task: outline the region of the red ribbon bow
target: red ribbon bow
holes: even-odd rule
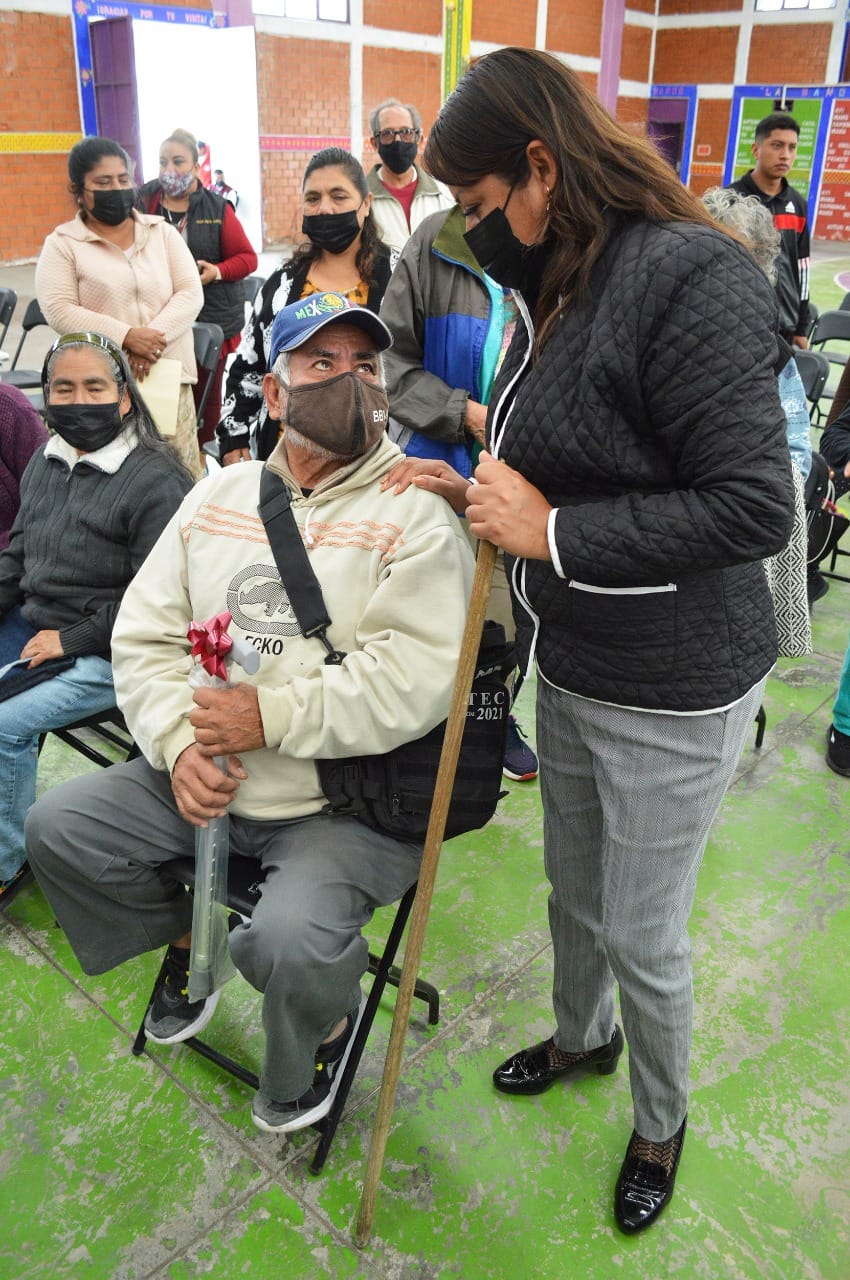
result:
[[[210,675],[217,676],[226,681],[227,673],[224,659],[232,648],[233,643],[227,631],[233,617],[227,610],[202,623],[191,621],[187,634],[191,647],[192,656],[199,660]]]

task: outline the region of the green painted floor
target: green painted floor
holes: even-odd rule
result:
[[[508,1100],[493,1093],[489,1073],[503,1055],[550,1032],[551,955],[547,937],[538,786],[516,783],[488,831],[444,847],[422,970],[443,994],[443,1021],[433,1030],[414,1009],[371,1244],[361,1253],[352,1240],[391,1015],[391,999],[381,1012],[324,1173],[313,1179],[306,1167],[316,1138],[309,1131],[286,1141],[258,1132],[249,1119],[250,1092],[183,1048],[157,1049],[136,1060],[130,1046],[158,960],[147,956],[99,979],[84,978],[37,887],[25,890],[0,920],[0,980],[8,1002],[0,1030],[0,1280],[132,1280],[369,1278],[373,1280],[512,1280],[516,1276],[706,1280],[849,1280],[850,1268],[850,1004],[847,997],[850,924],[850,782],[830,774],[823,760],[824,736],[850,623],[850,584],[836,583],[814,609],[815,656],[779,665],[766,692],[767,738],[760,753],[749,744],[708,846],[692,924],[697,996],[689,1132],[674,1200],[661,1223],[640,1238],[626,1239],[613,1228],[612,1189],[632,1124],[626,1058],[615,1076],[587,1078],[534,1099]],[[238,978],[226,989],[208,1037],[258,1062],[262,1041],[257,999]],[[39,770],[42,787],[87,766],[58,743],[50,742]],[[519,718],[533,731],[533,687],[523,691]]]

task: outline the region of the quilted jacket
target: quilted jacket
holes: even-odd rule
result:
[[[743,248],[717,231],[693,224],[616,223],[593,277],[589,303],[566,310],[538,358],[531,358],[532,325],[525,307],[491,399],[488,431],[492,452],[522,473],[556,507],[548,529],[553,561],[519,560],[513,566],[519,646],[528,668],[535,659],[542,678],[567,691],[617,705],[659,711],[698,713],[730,706],[768,672],[777,654],[772,605],[761,560],[786,546],[794,517],[790,459],[774,370],[776,301],[766,279]]]

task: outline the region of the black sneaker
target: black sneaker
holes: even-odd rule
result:
[[[21,889],[34,880],[33,874],[26,860],[16,873],[6,881],[0,881],[0,910],[5,909]]]
[[[255,1095],[252,1105],[252,1117],[257,1127],[268,1132],[289,1132],[313,1125],[329,1113],[338,1090],[342,1074],[351,1052],[355,1036],[365,1005],[365,997],[361,996],[360,1006],[346,1015],[346,1026],[334,1040],[320,1046],[316,1056],[314,1080],[309,1089],[294,1102],[279,1102],[271,1098],[261,1090]]]
[[[827,748],[825,758],[826,762],[832,771],[843,776],[850,777],[850,736],[836,729],[834,725],[830,725],[827,736]]]
[[[190,950],[169,945],[166,955],[166,970],[165,981],[159,988],[145,1018],[145,1032],[148,1039],[158,1044],[171,1044],[181,1042],[202,1031],[211,1020],[220,996],[218,990],[204,1000],[192,1002],[188,999],[189,965]]]

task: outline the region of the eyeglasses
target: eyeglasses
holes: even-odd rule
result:
[[[382,129],[373,136],[380,142],[385,145],[390,145],[397,138],[406,143],[417,141],[421,135],[421,130],[413,128],[404,128],[400,129]]]

